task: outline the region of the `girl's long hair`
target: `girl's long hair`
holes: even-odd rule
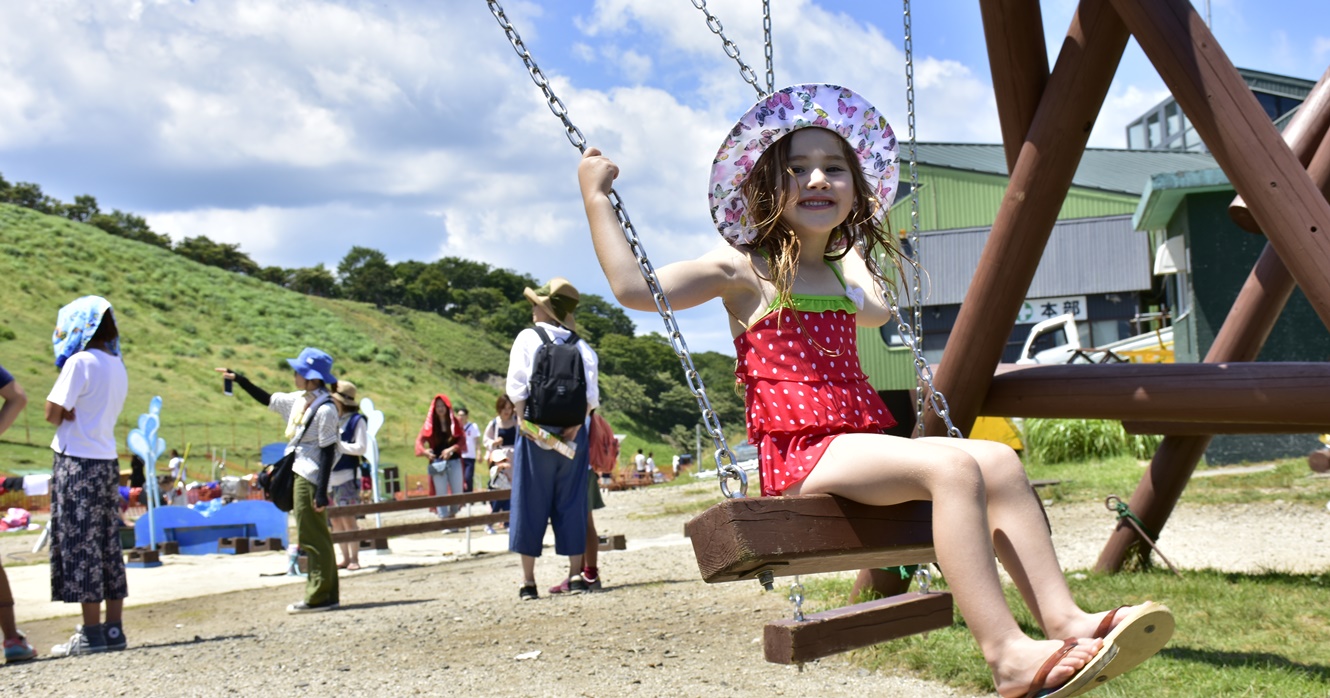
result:
[[[777,307],[790,307],[800,249],[800,241],[781,220],[787,203],[788,184],[795,176],[789,163],[789,152],[792,139],[787,135],[770,146],[759,159],[741,187],[748,204],[748,214],[757,233],[749,249],[760,254],[767,260],[769,276],[757,275],[774,285]],[[853,246],[859,249],[870,273],[889,297],[894,297],[895,281],[887,277],[877,259],[879,252],[889,259],[899,278],[903,278],[902,257],[896,237],[891,234],[884,206],[858,165],[860,160],[848,142],[837,134],[842,154],[850,165],[854,190],[854,199],[851,212],[845,221],[834,230],[823,256],[829,260],[841,260]],[[883,224],[879,226],[875,217],[879,210],[883,210]]]

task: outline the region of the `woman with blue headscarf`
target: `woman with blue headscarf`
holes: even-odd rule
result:
[[[333,358],[317,348],[307,347],[295,359],[286,359],[294,372],[295,392],[269,394],[249,381],[245,376],[227,368],[215,369],[286,421],[287,453],[295,452],[294,513],[300,549],[308,555],[309,571],[304,600],[287,606],[287,612],[293,614],[327,611],[339,607],[338,575],[333,542],[325,510],[328,505],[328,486],[339,437],[339,415],[330,393],[337,389],[337,381],[332,372]]]
[[[52,600],[82,604],[82,622],[68,643],[55,646],[50,653],[57,657],[121,650],[127,646],[122,624],[123,604],[128,592],[119,534],[118,461],[114,428],[126,398],[129,380],[119,351],[118,332],[110,302],[100,296],[83,296],[60,309],[52,339],[56,366],[61,372],[45,403],[45,419],[57,428],[51,445],[54,455],[51,486],[50,553]],[[105,603],[105,623],[101,616],[101,604]]]

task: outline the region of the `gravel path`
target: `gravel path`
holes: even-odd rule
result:
[[[764,663],[759,639],[764,622],[789,615],[784,594],[763,594],[755,582],[708,586],[699,581],[691,549],[680,533],[687,515],[663,513],[685,502],[715,500],[714,485],[698,484],[682,488],[653,488],[607,495],[608,508],[597,513],[601,531],[626,534],[630,549],[602,554],[604,593],[572,597],[548,597],[543,590],[563,577],[565,563],[548,551],[536,566],[543,593],[539,602],[517,602],[518,562],[508,554],[482,554],[433,565],[386,565],[379,573],[359,573],[342,581],[342,611],[290,618],[282,608],[298,596],[298,587],[259,588],[128,609],[125,620],[131,651],[121,654],[38,661],[5,669],[13,693],[35,695],[327,695],[643,696],[784,695],[929,697],[967,695],[937,684],[858,670],[836,657],[797,669]],[[1160,544],[1180,567],[1299,571],[1330,570],[1330,513],[1320,508],[1274,504],[1231,507],[1180,507]],[[1112,525],[1112,516],[1098,503],[1050,507],[1056,542],[1066,568],[1091,567]],[[72,631],[75,617],[23,623],[43,655]],[[226,558],[218,557],[218,574],[225,574]],[[236,579],[237,587],[252,586],[252,580]]]

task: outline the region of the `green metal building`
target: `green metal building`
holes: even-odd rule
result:
[[[1002,145],[923,143],[917,145],[919,217],[920,236],[964,229],[991,228],[1007,188],[1008,178],[1004,151]],[[1058,218],[1061,220],[1100,218],[1133,214],[1150,176],[1160,172],[1214,168],[1214,159],[1205,153],[1106,149],[1086,149]],[[890,346],[877,328],[859,329],[859,348],[862,365],[875,389],[882,391],[909,389],[916,383],[911,352],[905,346]],[[904,236],[912,226],[910,193],[903,190],[890,213],[890,224]],[[939,265],[925,258],[917,260],[926,271]],[[927,312],[922,326],[925,336],[930,331]]]

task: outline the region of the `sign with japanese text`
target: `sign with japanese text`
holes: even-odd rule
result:
[[[1088,320],[1087,309],[1087,296],[1076,296],[1037,298],[1026,299],[1018,316],[1017,324],[1033,324],[1063,314],[1072,314],[1077,321]]]

